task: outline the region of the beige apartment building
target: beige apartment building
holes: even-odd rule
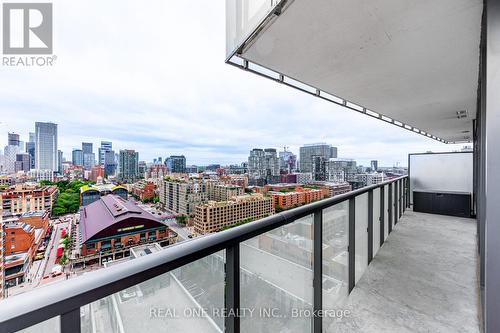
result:
[[[58,190],[56,186],[43,186],[23,184],[18,184],[2,190],[0,192],[0,212],[2,216],[13,216],[22,214],[31,211],[38,211],[45,210],[50,212],[52,210],[52,206],[58,195]]]
[[[209,181],[207,184],[208,188],[208,200],[215,201],[227,201],[233,197],[240,196],[244,194],[244,189],[239,186],[228,184],[222,184],[218,182]]]
[[[254,194],[250,195],[245,195],[234,197],[229,200],[219,202],[211,201],[205,204],[198,205],[195,210],[194,229],[196,234],[205,234],[219,231],[226,226],[230,226],[247,219],[259,219],[274,214],[274,206],[272,197],[266,197],[261,194]]]
[[[160,190],[160,204],[162,208],[172,213],[176,213],[188,216],[194,214],[194,210],[197,205],[202,203],[208,201],[207,184],[201,180],[195,179],[193,180],[189,179],[173,178],[167,177],[162,182]]]

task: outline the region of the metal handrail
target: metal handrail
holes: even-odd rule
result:
[[[22,295],[6,299],[0,302],[0,332],[5,333],[15,332],[60,315],[69,318],[79,321],[79,309],[83,306],[165,273],[224,249],[235,248],[240,243],[279,227],[289,224],[300,218],[313,214],[371,191],[407,178],[406,175],[377,184],[366,187],[269,216],[265,218],[220,232],[177,244],[161,251],[114,266],[88,273],[82,276],[30,291]]]

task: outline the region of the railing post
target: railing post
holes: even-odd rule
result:
[[[398,188],[399,184],[398,181],[396,181],[392,184],[394,184],[393,190],[393,194],[394,202],[393,201],[394,207],[393,207],[394,209],[393,211],[394,215],[394,224],[395,226],[398,222],[398,216],[399,218],[398,211],[398,190],[399,192]]]
[[[368,244],[368,264],[372,261],[373,257],[373,222],[374,224],[373,217],[373,189],[368,192]]]
[[[381,186],[380,189],[380,245],[381,247],[384,242],[385,230],[385,186]]]
[[[349,245],[348,247],[349,251],[348,256],[349,254],[348,260],[349,259],[348,263],[349,267],[348,266],[349,278],[348,276],[349,294],[354,287],[355,283],[355,224],[355,198],[351,198],[349,201]]]
[[[313,262],[313,307],[314,313],[318,313],[323,308],[322,299],[322,242],[322,210],[317,210],[319,211],[314,212],[314,229],[313,242],[314,246],[313,253],[314,257]],[[313,333],[322,333],[322,316],[313,316]]]
[[[406,208],[406,178],[404,178],[403,181],[403,191],[402,195],[403,205],[403,213],[405,212]]]
[[[403,205],[404,207],[403,200],[403,190],[404,184],[403,186],[404,180],[403,178],[401,181],[400,179],[399,195],[399,217],[401,218],[403,214]]]
[[[240,252],[239,243],[236,244],[231,246],[226,249],[226,296],[225,294],[226,308],[228,314],[225,318],[225,331],[229,333],[240,333],[240,320],[238,314],[240,307]]]
[[[407,180],[407,191],[406,195],[407,201],[407,208],[410,208],[411,206],[411,202],[410,198],[411,200],[410,183],[411,181],[408,177]]]
[[[392,232],[393,214],[393,208],[392,191],[392,187],[393,183],[392,183],[388,185],[388,228],[388,233],[390,233]]]
[[[79,307],[77,308],[72,310],[66,313],[60,315],[60,333],[80,333],[81,331],[81,324],[80,309]]]

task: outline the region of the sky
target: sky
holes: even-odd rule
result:
[[[379,166],[407,165],[407,153],[431,151],[450,151],[459,149],[464,145],[447,145],[308,95],[225,64],[225,1],[152,0],[148,1],[110,0],[105,1],[85,0],[55,0],[54,5],[54,53],[57,57],[52,67],[0,67],[0,147],[7,145],[7,132],[19,132],[23,141],[28,141],[28,132],[34,132],[34,121],[50,121],[58,124],[60,149],[69,160],[73,148],[81,148],[81,142],[93,142],[95,153],[101,141],[112,141],[114,150],[131,149],[138,151],[141,160],[152,161],[154,157],[185,154],[188,164],[205,165],[213,163],[232,164],[244,162],[252,148],[288,148],[297,154],[300,146],[308,143],[325,142],[338,147],[338,157],[356,159],[359,164],[366,165],[373,159],[379,160]]]

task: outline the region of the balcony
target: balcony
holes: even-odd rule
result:
[[[302,332],[340,329],[363,332],[373,328],[392,328],[398,331],[415,328],[422,330],[471,328],[467,332],[478,331],[475,261],[475,221],[418,213],[407,210],[409,189],[408,176],[399,178],[307,205],[219,233],[185,242],[156,253],[36,290],[22,296],[9,298],[0,303],[0,331],[8,333],[24,329],[51,332],[115,332],[160,331],[164,326],[178,331],[227,332],[273,330]],[[324,310],[327,316],[312,316],[313,311]],[[391,315],[391,326],[387,326],[387,312]],[[25,297],[31,298],[28,305]]]
[[[266,2],[265,10],[256,11],[245,1],[227,0],[227,46],[226,63],[235,67],[353,111],[443,143],[473,142],[474,146],[472,163],[473,175],[461,180],[471,182],[472,208],[475,212],[478,261],[479,316],[482,330],[489,332],[500,332],[500,283],[499,238],[500,232],[498,196],[494,184],[500,183],[500,159],[497,148],[500,138],[497,134],[500,127],[498,90],[500,92],[500,4],[495,0],[385,1],[360,1],[286,0]],[[430,176],[437,175],[444,179],[459,168],[453,167],[446,169],[439,165],[429,165],[424,172]],[[444,193],[437,193],[426,203],[438,211],[448,204],[439,198]],[[249,16],[252,20],[253,31],[248,28]]]

